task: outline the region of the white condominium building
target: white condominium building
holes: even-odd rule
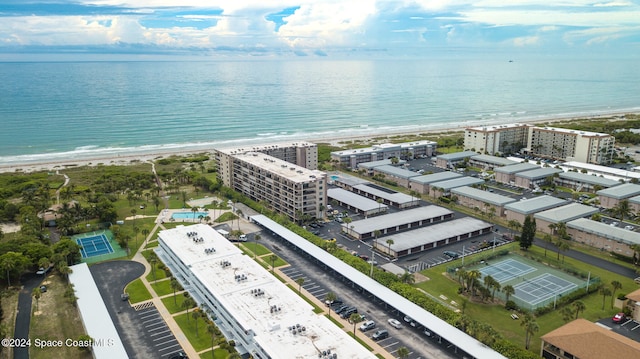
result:
[[[508,124],[504,125],[473,127],[465,129],[464,140],[464,149],[478,152],[483,154],[485,153],[490,155],[516,152],[527,145],[528,133],[530,125],[524,124]]]
[[[209,226],[202,224],[195,224],[162,231],[159,234],[159,247],[156,252],[184,288],[199,305],[212,319],[227,339],[234,341],[236,350],[242,355],[258,359],[282,358],[355,359],[375,359],[376,357],[323,315],[314,313],[314,308],[260,265]],[[202,327],[201,333],[207,333]]]
[[[615,138],[608,134],[559,128],[545,127],[531,127],[529,131],[529,141],[527,151],[533,155],[538,156],[586,163],[599,164],[606,164],[611,162],[611,156],[614,150]]]
[[[339,162],[342,166],[354,169],[361,163],[377,161],[395,157],[399,159],[424,157],[430,157],[436,154],[437,142],[426,140],[394,144],[389,143],[374,145],[370,147],[331,152],[331,157],[333,161]]]
[[[306,215],[315,218],[321,217],[327,202],[327,174],[317,170],[310,170],[260,152],[245,152],[234,154],[229,154],[219,151],[216,153],[219,166],[218,171],[219,177],[225,185],[237,191],[258,202],[262,202],[268,207],[279,213],[284,214],[295,221],[302,219]]]
[[[318,168],[318,152],[317,145],[313,143],[302,141],[288,143],[278,143],[259,145],[250,145],[239,147],[215,149],[215,153],[223,153],[228,155],[249,152],[260,152],[296,165],[313,170]]]
[[[498,153],[502,154],[521,151],[536,156],[547,158],[596,164],[606,164],[611,162],[611,156],[614,149],[615,138],[609,134],[550,127],[540,127],[522,124],[501,125],[467,128],[464,137],[464,149],[481,153],[494,154]]]

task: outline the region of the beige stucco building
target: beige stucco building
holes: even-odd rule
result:
[[[464,142],[464,149],[492,155],[500,153],[500,154],[516,152],[527,145],[527,141],[529,132],[528,129],[532,126],[525,124],[506,124],[502,125],[474,127],[465,129]]]
[[[550,127],[529,127],[529,141],[526,151],[532,155],[548,158],[569,161],[574,161],[597,164],[606,164],[611,162],[611,156],[614,150],[615,138],[609,134]]]

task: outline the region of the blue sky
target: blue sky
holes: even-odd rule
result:
[[[640,5],[637,0],[418,0],[414,1],[328,0],[311,1],[281,0],[68,0],[0,0],[0,54],[71,54],[114,54],[212,56],[219,57],[409,57],[463,50],[520,53],[630,54],[635,57],[640,51]]]

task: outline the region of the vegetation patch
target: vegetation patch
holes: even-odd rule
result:
[[[152,299],[152,296],[148,290],[145,286],[140,278],[138,278],[130,283],[126,286],[125,291],[129,296],[129,301],[132,303],[136,303]]]

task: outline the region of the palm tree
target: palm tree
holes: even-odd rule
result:
[[[611,302],[611,308],[613,308],[614,299],[615,297],[615,293],[617,290],[622,288],[622,283],[616,280],[613,280],[611,283],[612,287]]]
[[[467,287],[468,287],[470,291],[472,296],[474,295],[474,283],[475,283],[477,279],[481,277],[481,273],[479,270],[475,269],[470,271],[469,271],[467,275],[467,279],[469,284]]]
[[[204,312],[201,312],[199,308],[195,308],[192,312],[192,314],[191,314],[194,319],[195,323],[196,335],[197,338],[199,336],[198,329],[198,319],[202,317],[203,313]]]
[[[333,292],[328,292],[325,296],[325,302],[330,304],[337,299],[337,295]],[[331,312],[331,308],[329,308],[328,312],[330,318]]]
[[[211,337],[212,359],[213,358],[215,358],[215,354],[214,350],[216,334],[216,327],[213,323],[209,323],[207,326],[207,331]]]
[[[625,199],[625,200],[620,201],[613,209],[612,207],[612,213],[618,216],[619,220],[622,221],[628,216],[632,213],[630,208],[629,201]]]
[[[553,242],[553,238],[549,234],[545,234],[542,239],[545,244],[544,247],[545,253],[544,251],[545,258],[547,255],[547,250],[548,244]]]
[[[238,221],[238,230],[240,230],[240,219],[243,215],[243,214],[242,210],[238,209],[237,208],[236,212],[238,219],[237,217]]]
[[[256,258],[257,254],[257,244],[260,239],[261,241],[261,235],[259,234],[255,234],[254,237],[254,244],[255,242],[254,251],[254,259]]]
[[[579,319],[578,318],[580,312],[585,310],[586,308],[585,304],[581,301],[576,301],[572,303],[572,307],[574,308],[576,315],[575,314],[575,319]]]
[[[415,283],[415,278],[414,274],[409,272],[405,270],[405,272],[399,277],[400,281],[407,284],[411,284]]]
[[[565,306],[561,311],[561,316],[562,314],[563,321],[567,322],[571,322],[569,321],[573,320],[573,312],[569,306]]]
[[[137,211],[134,207],[130,212],[131,212],[133,219],[133,226],[135,226],[136,215]]]
[[[353,323],[353,327],[354,339],[356,336],[356,324],[363,320],[362,315],[361,315],[357,313],[350,314],[349,321]]]
[[[174,305],[177,305],[176,294],[176,292],[180,287],[179,283],[175,277],[171,277],[170,282],[170,286],[173,291],[174,303]]]
[[[397,349],[397,354],[400,359],[405,359],[409,357],[410,353],[409,349],[408,348],[403,346]]]
[[[528,351],[530,343],[531,339],[535,333],[539,330],[539,327],[533,316],[529,314],[526,314],[522,322],[521,321],[521,326],[525,328],[525,347]]]
[[[511,295],[512,295],[516,292],[515,291],[514,287],[510,285],[507,285],[502,288],[502,292],[504,293],[506,297],[506,301],[508,302]]]
[[[145,240],[146,240],[150,232],[151,231],[147,228],[143,228],[141,231],[141,233],[142,233]]]
[[[395,243],[393,239],[387,239],[386,242],[388,245],[388,253],[391,257],[391,248],[389,247]]]
[[[345,217],[343,220],[343,221],[345,224],[347,228],[347,234],[350,235],[349,228],[349,224],[353,222],[352,218],[348,217]]]
[[[299,286],[299,294],[301,291],[301,287],[304,283],[305,282],[305,278],[304,277],[300,277],[295,280],[295,281]]]
[[[558,253],[558,258],[561,250],[563,252],[562,263],[564,263],[564,259],[565,257],[564,252],[565,252],[571,248],[571,247],[570,243],[567,240],[561,239],[557,241]]]
[[[156,268],[155,263],[156,265],[157,260],[155,256],[153,256],[150,258],[150,262],[152,270],[153,279],[155,282],[156,278],[155,272]]]
[[[38,309],[38,303],[42,293],[40,288],[38,287],[37,287],[32,290],[32,296],[35,298],[36,302],[36,312]]]
[[[610,288],[605,286],[602,286],[599,291],[603,296],[602,309],[603,310],[604,310],[606,297],[612,294],[612,292]]]
[[[193,222],[195,222],[196,213],[198,212],[198,208],[194,206],[195,207],[191,207],[191,211],[193,212]]]
[[[275,261],[276,261],[278,257],[274,254],[273,254],[269,256],[270,262],[271,260],[272,268],[272,275],[274,272],[275,265]]]
[[[189,320],[189,308],[190,308],[196,305],[196,304],[192,297],[188,297],[182,302],[181,307],[184,309],[186,309],[187,317],[188,322]]]

